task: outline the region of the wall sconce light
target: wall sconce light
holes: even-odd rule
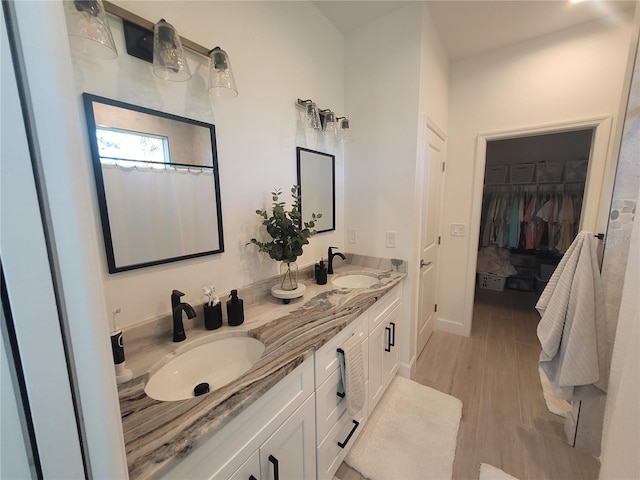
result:
[[[153,71],[155,75],[165,80],[174,81],[187,81],[191,79],[191,74],[178,33],[174,27],[162,18],[154,27],[153,56]]]
[[[217,96],[230,98],[238,95],[237,89],[227,53],[219,47],[210,50],[186,38],[179,36],[175,28],[163,19],[154,25],[149,21],[130,12],[125,9],[105,0],[76,0],[63,3],[75,6],[67,8],[67,24],[70,37],[81,28],[77,26],[84,19],[72,10],[96,17],[93,12],[99,12],[102,24],[106,27],[115,55],[107,58],[115,58],[117,54],[105,13],[109,13],[122,19],[127,53],[143,60],[153,63],[153,72],[160,78],[173,81],[186,81],[191,79],[191,74],[184,52],[184,47],[211,60],[208,84],[209,92]],[[71,41],[72,46],[76,43]]]
[[[117,58],[118,54],[110,27],[105,13],[105,9],[102,0],[75,0],[65,2],[65,13],[70,45],[75,50],[91,56],[106,59],[112,59]]]
[[[236,97],[238,93],[231,67],[228,54],[219,47],[216,47],[209,52],[210,61],[208,87],[208,91],[220,97],[229,98]]]
[[[309,99],[305,100],[297,99],[297,105],[304,107],[306,112],[305,120],[306,126],[312,129],[318,130],[322,130],[322,125],[320,117],[319,110],[317,106],[313,101]]]
[[[328,135],[340,136],[344,141],[347,137],[347,132],[349,128],[349,120],[345,117],[336,117],[335,113],[330,109],[319,110],[315,103],[311,99],[303,100],[298,98],[295,105],[300,108],[304,108],[306,113],[305,120],[306,125],[312,129],[324,131]]]
[[[323,127],[323,131],[328,135],[338,135],[338,125],[336,117],[334,113],[330,109],[320,110],[321,120]]]

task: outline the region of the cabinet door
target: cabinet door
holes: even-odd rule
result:
[[[399,361],[398,346],[399,330],[400,308],[398,305],[389,315],[385,323],[390,327],[391,343],[390,352],[384,351],[382,368],[384,381],[384,390],[387,387],[397,372]]]
[[[310,480],[315,479],[316,473],[315,418],[315,395],[311,395],[296,412],[279,427],[260,448],[260,468],[262,480]]]
[[[371,413],[384,392],[386,376],[383,370],[383,366],[384,356],[389,354],[388,350],[390,349],[389,343],[391,331],[386,322],[380,322],[369,336],[369,381],[368,412]]]
[[[229,477],[229,480],[261,480],[260,471],[260,465],[259,450],[256,450],[247,460],[234,474]]]

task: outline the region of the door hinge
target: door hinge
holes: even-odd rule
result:
[[[445,172],[445,168],[446,162],[442,162],[442,172]]]
[[[436,304],[434,304],[434,312],[437,312],[438,308],[438,305]]]
[[[437,243],[437,245],[440,245],[441,243],[441,236],[438,236]]]

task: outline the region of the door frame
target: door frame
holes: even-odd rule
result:
[[[606,228],[606,215],[600,215],[610,204],[604,205],[603,199],[611,198],[615,174],[616,159],[608,155],[612,132],[612,116],[605,116],[587,119],[479,134],[476,138],[472,201],[471,209],[467,272],[465,283],[464,325],[466,326],[463,335],[469,336],[471,331],[475,290],[475,281],[477,261],[477,248],[480,230],[482,199],[484,188],[484,175],[486,163],[486,149],[488,141],[589,129],[594,130],[584,193],[584,200],[580,220],[580,230],[586,229],[596,232],[604,232]]]

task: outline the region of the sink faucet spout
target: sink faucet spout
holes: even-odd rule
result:
[[[339,247],[329,247],[328,250],[328,261],[327,274],[333,274],[333,260],[335,256],[339,256],[342,260],[346,260],[346,259],[345,255],[339,252],[333,252],[333,249]]]
[[[187,314],[188,319],[192,319],[197,316],[191,305],[185,302],[181,302],[180,298],[185,294],[177,290],[173,290],[171,297],[173,326],[173,342],[180,342],[186,339],[186,335],[182,319],[182,314],[183,312]]]

